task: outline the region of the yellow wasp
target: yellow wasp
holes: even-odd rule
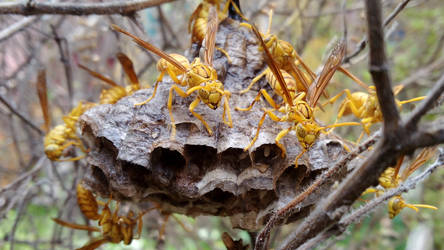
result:
[[[116,56],[118,59],[121,65],[131,84],[129,86],[125,87],[119,85],[114,81],[106,77],[101,74],[90,69],[83,65],[78,64],[79,67],[86,71],[92,76],[112,86],[110,89],[106,89],[102,90],[99,100],[99,104],[113,104],[122,98],[131,94],[140,89],[140,84],[134,69],[132,61],[123,53],[119,52]]]
[[[217,11],[217,15],[218,20],[222,20],[226,18],[228,13],[228,9],[231,3],[234,8],[239,15],[246,20],[247,20],[242,14],[240,10],[236,4],[231,0],[227,0],[222,10],[220,10],[220,4],[224,1],[218,0],[203,0],[194,11],[191,16],[188,23],[188,32],[191,33],[191,42],[199,45],[200,46],[207,34],[208,26],[208,21],[211,16],[209,12],[211,7],[216,7]],[[220,48],[215,48],[224,54],[228,59],[229,62],[232,62],[227,52]]]
[[[296,80],[298,85],[296,89],[306,92],[308,91],[310,84],[314,80],[316,76],[307,65],[306,65],[290,43],[286,41],[278,39],[276,35],[270,33],[271,28],[272,16],[272,10],[270,10],[269,15],[269,19],[267,31],[265,34],[258,33],[261,37],[264,42],[263,48],[261,49],[267,48],[273,58],[277,68],[281,69],[289,73]],[[241,23],[241,26],[243,26],[253,30],[253,26],[248,23]],[[306,72],[305,74],[296,64],[300,64]],[[244,92],[248,91],[254,83],[253,82]]]
[[[64,124],[58,125],[49,131],[50,124],[49,107],[48,103],[45,71],[41,70],[38,75],[37,86],[37,92],[40,102],[45,123],[44,129],[47,133],[44,138],[43,145],[44,143],[44,151],[48,158],[53,161],[76,161],[86,156],[82,155],[76,157],[66,158],[61,158],[65,155],[65,150],[71,146],[76,146],[81,149],[85,153],[89,152],[84,146],[81,140],[76,136],[76,123],[80,116],[87,110],[94,106],[94,103],[86,103],[80,102],[77,106],[73,108],[69,114],[63,117]]]
[[[112,28],[132,38],[137,44],[161,57],[176,67],[176,69],[182,72],[183,76],[179,83],[173,84],[169,91],[168,106],[172,128],[171,139],[175,139],[176,128],[172,110],[173,91],[184,98],[190,96],[193,92],[198,92],[198,95],[190,105],[189,110],[193,115],[201,121],[211,136],[213,133],[210,127],[200,114],[193,111],[201,101],[212,109],[216,109],[219,105],[223,97],[224,100],[223,122],[232,128],[232,120],[228,100],[231,94],[229,91],[225,90],[223,84],[217,78],[217,72],[212,66],[215,36],[217,29],[217,17],[209,19],[205,50],[205,59],[203,64],[198,57],[190,64],[189,68],[183,65],[174,58],[154,46],[127,32],[115,25],[112,25]],[[153,98],[157,88],[157,83],[154,88],[153,95],[145,101],[135,105],[140,105],[145,103]],[[214,8],[211,8],[210,15],[216,15]],[[186,92],[179,87],[183,86],[188,88]],[[224,118],[226,113],[228,121]]]
[[[79,230],[83,230],[91,232],[101,232],[101,237],[94,239],[79,249],[80,250],[90,250],[95,249],[108,242],[115,243],[119,243],[122,241],[127,245],[131,244],[133,239],[139,239],[140,237],[143,225],[142,218],[143,215],[154,208],[148,210],[142,213],[137,216],[130,210],[126,216],[119,216],[119,204],[117,201],[115,211],[113,213],[109,207],[110,199],[105,203],[97,201],[91,192],[83,187],[82,184],[78,184],[77,189],[77,199],[81,212],[89,219],[98,221],[99,227],[85,225],[81,225],[68,222],[55,218],[52,219],[58,224],[67,227]],[[137,236],[133,236],[134,227],[137,227]],[[99,204],[104,207],[99,212]]]
[[[326,105],[328,103],[333,103],[340,97],[344,94],[347,95],[345,99],[340,105],[340,106],[336,121],[340,119],[342,116],[346,116],[352,114],[359,119],[360,119],[364,130],[358,139],[358,143],[362,139],[364,132],[368,134],[370,133],[370,127],[374,124],[382,121],[383,119],[382,113],[381,113],[378,100],[376,94],[375,86],[371,86],[367,87],[368,93],[364,92],[357,92],[351,93],[349,89],[345,89],[338,94],[332,98],[326,103],[322,105]],[[403,101],[395,100],[399,109],[404,104],[417,101],[424,99],[426,97],[418,97]],[[403,88],[403,85],[399,85],[394,87],[394,93],[395,97]]]
[[[280,88],[276,93],[279,94],[282,90],[284,102],[281,104],[276,104],[269,94],[263,88],[259,93],[253,102],[248,108],[244,109],[237,108],[237,110],[249,110],[258,99],[259,101],[261,94],[265,99],[273,108],[271,109],[265,109],[257,128],[256,134],[248,146],[243,149],[246,151],[254,144],[258,137],[260,129],[267,115],[274,121],[279,122],[289,122],[293,124],[290,127],[279,132],[275,139],[276,144],[281,150],[283,158],[286,153],[286,148],[278,142],[292,130],[294,130],[302,147],[302,152],[295,158],[295,167],[297,167],[298,160],[314,143],[321,132],[326,133],[327,129],[341,126],[358,125],[360,124],[351,122],[347,123],[334,124],[329,126],[321,126],[316,122],[313,114],[313,110],[317,103],[321,94],[327,85],[340,64],[345,52],[345,47],[343,43],[339,43],[334,49],[326,62],[322,71],[315,82],[308,91],[308,102],[304,101],[306,94],[305,92],[298,93],[293,94],[289,92],[286,82],[267,47],[263,40],[261,35],[257,30],[255,26],[251,26],[263,49],[264,49],[268,66],[278,81]],[[280,118],[272,112],[277,111],[284,115]]]
[[[421,151],[421,152],[409,166],[405,168],[401,175],[398,174],[403,161],[403,156],[399,159],[396,167],[390,167],[385,170],[378,179],[379,184],[381,188],[369,188],[363,192],[363,195],[370,193],[374,193],[378,196],[382,195],[385,191],[394,188],[398,187],[400,183],[404,181],[415,171],[435,154],[437,148],[427,148]],[[391,197],[388,203],[388,209],[389,217],[392,219],[401,212],[402,209],[406,207],[410,208],[418,212],[418,208],[428,208],[432,209],[437,210],[437,207],[429,205],[423,204],[410,204],[406,203],[401,195],[398,195]]]

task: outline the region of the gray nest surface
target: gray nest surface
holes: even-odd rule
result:
[[[215,50],[214,63],[219,79],[224,82],[225,89],[232,93],[229,103],[233,120],[233,129],[222,123],[222,105],[214,111],[201,102],[195,111],[203,116],[215,133],[210,137],[201,122],[190,113],[188,107],[196,95],[185,98],[174,95],[173,112],[177,128],[176,140],[170,140],[171,128],[167,105],[168,91],[173,83],[166,78],[160,84],[155,98],[143,106],[134,107],[135,103],[141,102],[152,94],[152,89],[142,89],[112,105],[108,104],[97,106],[87,111],[80,119],[82,138],[88,142],[91,150],[87,158],[89,169],[84,181],[92,191],[104,197],[112,195],[113,199],[129,201],[136,204],[152,201],[160,205],[162,211],[168,213],[179,213],[192,216],[205,215],[230,216],[234,227],[257,231],[272,213],[282,207],[298,194],[326,169],[333,166],[334,162],[345,153],[341,141],[332,135],[327,137],[322,135],[311,149],[301,159],[297,168],[292,165],[295,158],[301,151],[296,135],[292,132],[281,140],[287,150],[287,156],[282,159],[280,150],[275,144],[276,135],[291,124],[274,122],[267,118],[263,125],[258,140],[248,152],[242,150],[249,144],[254,135],[261,116],[267,104],[261,101],[249,112],[235,111],[234,106],[245,107],[249,105],[260,88],[267,88],[272,93],[264,79],[260,81],[255,89],[243,95],[238,94],[239,90],[244,89],[258,73],[265,69],[266,64],[255,36],[250,30],[240,27],[238,22],[227,19],[220,24],[216,39],[216,46],[225,49],[231,57],[231,65],[223,54]],[[292,219],[304,216],[312,204],[329,191],[328,187],[324,189],[319,189],[299,205],[300,211]],[[337,178],[343,174],[338,173]]]

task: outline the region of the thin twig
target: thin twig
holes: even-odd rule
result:
[[[308,27],[303,30],[303,34],[301,36],[301,40],[297,45],[297,49],[296,47],[297,52],[301,54],[308,42],[311,38],[313,35],[315,29],[320,20],[320,17],[318,17],[313,20]],[[323,1],[320,1],[317,7],[317,12],[320,13],[326,4],[327,1],[325,0],[321,0]]]
[[[30,120],[27,118],[17,110],[10,104],[0,95],[0,102],[4,104],[11,112],[32,128],[37,132],[42,135],[45,134],[43,130],[41,129]]]
[[[9,128],[13,143],[13,144],[16,154],[20,168],[23,168],[25,165],[23,159],[23,155],[21,151],[14,124],[14,120],[11,112],[9,115],[9,119],[8,124],[9,122]]]
[[[35,165],[33,169],[29,170],[29,171],[24,173],[13,181],[13,182],[9,184],[1,189],[0,190],[0,195],[9,190],[16,187],[19,184],[30,176],[33,176],[39,172],[40,170],[44,165],[45,160],[47,159],[46,156],[42,156]]]
[[[4,41],[3,40],[11,38],[14,34],[22,30],[33,23],[34,23],[41,17],[36,16],[34,17],[26,17],[19,21],[15,23],[0,31],[0,42]]]
[[[421,117],[432,108],[433,108],[434,104],[439,98],[442,94],[444,91],[444,73],[440,78],[434,85],[433,89],[430,92],[430,93],[425,100],[421,102],[421,103],[416,109],[412,111],[409,117],[406,121],[405,125],[406,127],[411,129],[415,128],[420,120]]]
[[[60,60],[64,66],[64,70],[67,84],[69,101],[69,109],[72,109],[73,101],[73,97],[72,74],[72,66],[71,68],[69,49],[67,40],[64,38],[60,38],[55,27],[56,26],[51,25],[52,34],[53,34],[55,42],[56,42],[60,56]],[[65,49],[63,48],[62,43],[64,44]]]
[[[405,87],[414,83],[420,79],[425,78],[430,75],[433,71],[442,69],[444,66],[444,58],[439,59],[439,60],[432,62],[429,64],[419,69],[409,76],[407,77],[399,83],[399,85],[403,85]]]
[[[0,14],[34,15],[45,14],[72,15],[109,15],[114,14],[127,15],[131,15],[136,11],[155,6],[165,3],[175,1],[173,0],[132,0],[130,1],[118,1],[98,3],[76,2],[38,2],[34,1],[6,2],[0,3]]]
[[[393,11],[384,21],[384,27],[388,26],[393,19],[405,8],[410,1],[411,0],[404,0],[404,1],[397,5],[395,9]],[[351,59],[355,57],[362,52],[365,48],[367,44],[367,38],[365,35],[362,40],[358,43],[356,50],[349,55],[344,58],[343,62],[345,63],[349,63]]]

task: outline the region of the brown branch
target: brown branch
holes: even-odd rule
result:
[[[377,93],[379,104],[384,120],[383,132],[385,136],[389,136],[398,129],[400,118],[395,101],[391,85],[391,81],[385,51],[384,35],[382,23],[382,6],[380,1],[370,1],[366,0],[366,9],[368,28],[368,35],[370,43],[370,71]]]
[[[131,15],[136,11],[155,6],[165,3],[175,1],[173,0],[132,0],[130,1],[118,1],[99,3],[86,3],[70,2],[72,3],[64,2],[63,3],[57,2],[33,2],[35,1],[6,2],[0,3],[0,14],[32,15],[47,14],[70,15],[108,15],[112,14]]]
[[[391,22],[407,5],[410,1],[411,0],[404,0],[404,1],[397,5],[395,9],[393,11],[384,21],[384,27],[388,26]],[[356,50],[349,55],[344,58],[343,62],[345,63],[349,63],[351,59],[355,57],[362,52],[365,48],[367,44],[367,37],[364,37],[358,44]]]
[[[384,202],[396,195],[399,195],[415,188],[417,184],[423,181],[435,170],[439,167],[443,166],[444,162],[444,149],[440,148],[438,156],[435,162],[425,170],[421,174],[416,177],[407,179],[406,181],[402,183],[396,188],[389,190],[385,192],[380,196],[373,199],[369,202],[345,216],[335,225],[328,229],[322,232],[315,237],[309,240],[299,247],[298,250],[307,249],[312,249],[324,242],[334,235],[338,235],[342,234],[346,230],[348,226],[359,221],[375,209]]]
[[[37,132],[42,135],[45,134],[43,130],[41,129],[30,120],[18,111],[10,104],[0,95],[0,102],[4,104],[11,112],[19,118],[25,123],[31,127],[31,128]]]
[[[434,85],[433,89],[430,92],[430,93],[424,101],[422,101],[420,105],[413,111],[411,113],[405,124],[406,127],[411,129],[416,128],[416,127],[419,122],[421,117],[432,108],[433,108],[434,104],[439,98],[442,94],[444,91],[444,73],[440,78]]]
[[[434,132],[425,132],[413,130],[402,124],[398,125],[399,117],[397,122],[391,119],[383,134],[383,137],[372,153],[360,167],[355,169],[337,189],[324,200],[320,202],[312,212],[298,227],[293,233],[284,240],[281,249],[295,249],[314,237],[321,232],[337,223],[350,207],[353,202],[358,198],[366,188],[377,183],[377,180],[381,173],[388,167],[395,164],[399,157],[413,152],[417,148],[434,145],[444,142],[444,129],[439,129]],[[383,82],[377,85],[378,98],[382,101],[381,107],[385,117],[387,118],[387,110],[394,107],[387,108],[383,106],[391,104],[385,101],[386,98],[394,98],[378,92],[382,91],[386,91],[390,88],[387,68],[377,66],[384,65],[383,45],[382,34],[382,24],[376,20],[380,17],[380,1],[368,0],[366,2],[369,23],[368,21],[371,53],[379,52],[371,57],[374,72],[376,67],[376,73],[382,75]],[[437,91],[431,91],[430,95],[436,97]],[[425,114],[421,111],[419,117]],[[371,45],[375,42],[380,44]]]
[[[274,214],[267,223],[258,235],[256,242],[256,249],[267,249],[270,235],[272,229],[277,225],[282,222],[287,218],[294,214],[297,210],[297,205],[308,197],[312,193],[322,185],[326,183],[334,174],[339,172],[351,161],[370,147],[374,145],[380,137],[380,133],[375,133],[372,137],[365,142],[360,145],[355,151],[351,152],[344,157],[331,168],[320,176],[305,190],[281,209]]]

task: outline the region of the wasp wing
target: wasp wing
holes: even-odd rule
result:
[[[44,119],[44,131],[48,133],[50,126],[50,121],[49,110],[47,94],[47,89],[46,74],[45,70],[39,70],[36,84],[37,92],[40,103],[41,106]]]
[[[258,39],[265,52],[265,59],[268,65],[268,66],[278,81],[284,94],[285,98],[284,98],[289,105],[293,106],[293,104],[291,96],[283,77],[272,56],[270,52],[264,42],[261,35],[257,29],[255,25],[252,24],[251,26],[254,33]]]
[[[218,20],[217,11],[215,6],[211,5],[209,11],[208,19],[207,24],[207,30],[205,36],[205,46],[204,61],[207,65],[212,67],[213,62],[213,58],[215,46],[215,40],[218,27]]]
[[[341,41],[341,42],[337,43],[333,49],[326,62],[321,72],[316,79],[314,83],[310,87],[308,91],[308,102],[311,107],[315,107],[321,95],[333,76],[336,71],[340,66],[343,58],[345,54],[345,43]]]
[[[128,56],[121,52],[118,52],[116,56],[121,64],[123,69],[128,77],[132,85],[139,85],[139,81],[136,73],[135,72],[133,64],[131,60]]]
[[[183,72],[185,73],[187,70],[185,67],[172,57],[158,48],[151,44],[126,31],[122,29],[116,25],[113,24],[111,25],[112,29],[113,29],[130,37],[140,46],[148,50],[162,58],[166,60],[172,64],[177,68]]]

